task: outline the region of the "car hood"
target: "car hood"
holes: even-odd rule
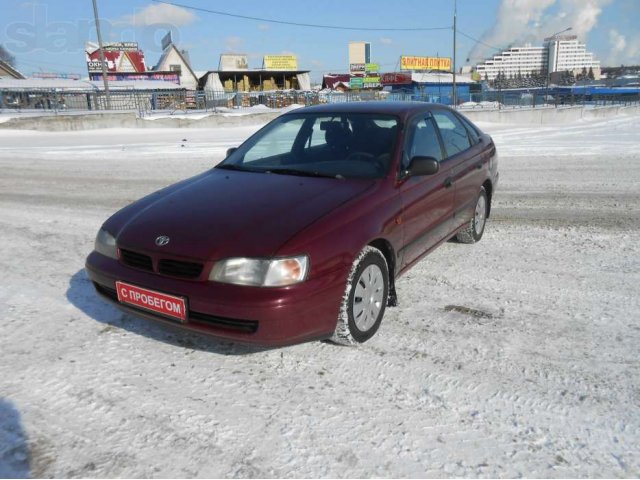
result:
[[[256,257],[273,255],[292,236],[342,204],[364,192],[375,183],[371,180],[345,180],[247,172],[239,172],[214,169],[203,174],[150,195],[124,208],[105,223],[105,228],[116,236],[119,247],[141,250],[197,259],[217,259],[238,256]],[[171,238],[167,245],[161,247],[155,246],[155,239],[162,234]]]

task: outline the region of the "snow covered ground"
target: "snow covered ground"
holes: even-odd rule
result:
[[[109,130],[63,133],[0,130],[0,476],[113,477],[463,477],[640,477],[640,116],[562,126],[531,127],[483,124],[499,144],[501,179],[485,235],[479,245],[444,244],[397,283],[401,306],[388,310],[377,336],[357,349],[316,342],[274,350],[253,349],[171,330],[122,313],[96,296],[83,270],[84,258],[92,250],[95,232],[111,212],[149,192],[215,165],[226,151],[258,128]]]

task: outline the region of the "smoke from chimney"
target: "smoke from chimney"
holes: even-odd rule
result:
[[[520,45],[526,43],[541,44],[544,38],[572,26],[571,34],[577,35],[580,40],[585,41],[588,34],[595,26],[604,6],[608,5],[613,0],[502,0],[498,10],[495,23],[480,39],[484,43],[500,49],[505,49],[512,45]],[[494,49],[476,42],[468,56],[472,64],[497,53]]]

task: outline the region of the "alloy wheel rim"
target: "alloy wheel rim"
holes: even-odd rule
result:
[[[365,332],[372,328],[375,324],[378,318],[383,305],[384,283],[384,279],[382,271],[379,266],[373,264],[365,268],[355,285],[355,290],[353,299],[352,310],[353,318],[356,326],[360,331]]]
[[[474,226],[476,234],[480,234],[483,230],[486,219],[486,201],[484,195],[481,195],[478,200],[475,211],[474,222]]]

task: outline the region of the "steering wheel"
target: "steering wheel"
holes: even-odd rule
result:
[[[380,158],[374,155],[367,152],[356,151],[349,154],[346,158],[347,161],[352,160],[361,161],[369,163],[374,164],[375,168],[380,172],[383,172],[385,168],[384,164]]]

